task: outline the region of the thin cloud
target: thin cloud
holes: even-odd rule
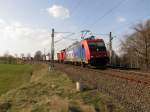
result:
[[[0,24],[5,24],[5,21],[2,19],[0,19]]]
[[[36,52],[34,51],[40,50],[44,48],[50,48],[51,43],[50,32],[45,28],[35,27],[31,25],[27,25],[22,23],[18,21],[7,21],[0,19],[1,20],[0,25],[0,54],[2,54],[6,52],[7,50],[10,51],[11,54],[18,53],[26,53],[24,54],[31,52],[29,53],[33,54]],[[63,40],[59,41],[63,36],[64,38],[65,34],[56,34],[55,37],[55,41],[58,41],[57,44],[56,52],[61,49],[65,47],[66,46],[68,46],[70,41],[66,40]],[[60,42],[64,43],[65,44],[58,43]]]
[[[118,17],[117,18],[117,22],[125,22],[126,20],[127,19],[121,16],[120,16]]]
[[[58,18],[65,19],[70,17],[70,13],[68,9],[60,5],[53,5],[52,7],[48,8],[47,9],[47,10],[50,15],[51,16],[55,18]]]
[[[1,19],[0,26],[0,47],[1,49],[0,54],[4,53],[7,49],[8,50],[12,53],[19,53],[23,52],[25,53],[32,52],[32,53],[39,49],[46,47],[48,47],[44,44],[41,43],[45,43],[45,41],[48,41],[50,45],[49,32],[47,29],[36,27],[29,25],[22,24],[21,22],[12,21],[10,22],[5,21]]]

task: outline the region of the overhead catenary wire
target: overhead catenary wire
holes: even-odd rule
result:
[[[115,10],[121,6],[125,1],[128,1],[126,0],[120,0],[119,2],[110,9],[105,12],[102,16],[98,17],[98,19],[91,24],[90,28],[92,28],[105,17],[110,14]]]
[[[55,43],[57,43],[64,39],[73,40],[74,40],[76,39],[68,38],[69,37],[75,34],[76,33],[72,33],[66,36],[62,36],[62,38],[60,38],[60,39],[55,41]],[[61,31],[61,33],[62,33],[62,32]]]
[[[74,33],[72,32],[54,32],[57,33]]]
[[[116,30],[123,28],[121,27],[130,26],[140,21],[143,21],[140,19],[149,17],[149,15],[145,15],[145,16],[140,18],[139,20],[139,18],[136,20],[131,21],[125,24],[119,26],[119,27],[112,29],[112,31],[118,31]]]
[[[74,7],[72,11],[69,11],[69,16],[73,16],[73,15],[77,10],[80,6],[84,0],[79,0],[75,6]],[[62,26],[64,23],[63,21]],[[61,24],[60,25],[61,27]]]
[[[73,15],[77,10],[80,6],[84,0],[79,0],[76,5],[75,5],[73,9],[70,13],[70,16],[74,16]],[[59,33],[73,33],[71,32],[55,32],[56,34]],[[64,37],[62,37],[62,39],[60,41],[64,39]],[[66,36],[69,37],[73,35],[68,35],[70,36]]]
[[[76,5],[70,13],[71,16],[73,16],[73,15],[77,10],[80,6],[84,0],[79,0]]]
[[[90,27],[94,27],[96,23],[100,21],[105,17],[110,14],[116,9],[122,5],[125,1],[128,1],[126,0],[120,0],[116,5],[107,11],[105,12],[107,13],[105,13],[96,20],[98,21],[93,22],[92,26]],[[79,7],[78,4],[80,5],[81,1],[79,1],[74,9],[76,9],[76,7]],[[75,10],[73,11],[71,12],[73,13],[75,11],[77,11]]]
[[[117,3],[119,4],[115,6],[111,9],[114,9],[109,11],[108,12],[108,13],[107,13],[106,14],[105,16],[105,14],[102,16],[101,17],[99,21],[103,19],[104,17],[108,15],[107,14],[108,14],[109,14],[110,11],[110,13],[114,11],[113,10],[114,10],[119,7],[126,1],[128,0],[123,0]],[[133,24],[135,20],[134,20],[130,22],[129,22],[125,25],[120,25],[122,26],[126,26],[130,24]],[[138,0],[139,3],[139,1],[143,3],[143,0]],[[98,22],[94,22],[96,23],[93,23],[93,28],[94,26],[94,25]],[[116,28],[115,28],[110,31],[112,31],[116,30]],[[121,28],[122,27],[118,27],[117,29]],[[140,21],[138,20],[140,19],[136,20],[136,21]],[[144,17],[146,17],[145,15]],[[92,27],[92,26],[91,25],[91,27]]]
[[[84,22],[83,20],[81,24],[80,25],[80,26],[84,26],[84,24],[87,24],[86,19],[87,19],[89,15],[84,15],[85,19],[84,17]],[[103,2],[99,3],[100,4],[97,3],[98,6],[97,7],[95,6],[97,10],[98,7],[102,7],[98,5],[101,4],[99,5],[103,4]],[[91,11],[93,10],[89,10]],[[93,12],[91,12],[91,13],[92,13]]]
[[[95,35],[101,35],[108,36],[110,34],[105,33],[107,34],[99,33],[92,33]]]

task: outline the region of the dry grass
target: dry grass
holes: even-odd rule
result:
[[[53,98],[52,96],[52,101],[50,103],[51,110],[57,112],[68,112],[69,110],[69,105],[68,100],[64,99],[62,99],[62,98],[58,96],[54,96]]]
[[[7,112],[5,111],[14,112],[99,112],[94,109],[98,107],[100,112],[111,112],[109,111],[104,111],[101,109],[106,108],[107,108],[107,102],[103,102],[100,94],[95,93],[94,95],[91,91],[81,92],[77,92],[75,89],[75,84],[64,74],[58,71],[48,71],[48,67],[45,65],[37,65],[33,67],[34,69],[31,79],[30,83],[26,84],[22,86],[17,89],[12,90],[8,92],[4,95],[0,97],[0,112]],[[114,107],[118,109],[120,110],[120,107],[117,106],[112,103],[111,103]],[[117,112],[123,112],[121,111],[116,111]],[[115,111],[117,109],[113,110],[115,112]],[[108,99],[110,98],[105,97]]]
[[[90,105],[81,105],[81,107],[80,107],[83,112],[96,112],[94,107]]]

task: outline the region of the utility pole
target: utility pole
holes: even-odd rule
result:
[[[51,40],[52,38],[51,43],[51,66],[53,69],[54,65],[54,28],[52,29]]]
[[[110,32],[109,37],[109,48],[110,60],[110,66],[112,63],[112,43],[113,37],[112,36],[112,32]]]
[[[45,63],[46,59],[45,50],[45,47],[43,53],[44,53],[43,56],[43,60]]]

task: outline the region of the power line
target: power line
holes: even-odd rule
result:
[[[75,7],[74,6],[72,13],[71,11],[70,15],[73,15],[77,10],[81,4],[84,0],[79,0]]]
[[[97,23],[103,19],[103,18],[111,13],[116,9],[122,5],[126,0],[122,0],[118,2],[115,6],[110,9],[105,13],[101,16],[100,17],[99,16],[97,20],[92,23],[91,27],[94,27],[96,24]]]
[[[54,32],[57,33],[74,33],[72,32]]]
[[[112,31],[118,31],[116,30],[120,29],[125,26],[132,25],[139,21],[143,18],[149,17],[149,15],[146,15],[146,16],[139,18],[141,19],[134,20],[125,24],[113,29]]]
[[[83,15],[85,16],[84,21],[82,21],[81,25],[79,26],[84,26],[84,24],[87,24],[85,21],[88,17],[88,15]],[[96,8],[101,7],[99,5],[95,8],[98,9]],[[104,4],[102,3],[104,2],[100,3],[100,4]],[[91,11],[91,10],[90,9],[90,11]]]
[[[113,12],[113,10],[117,9],[119,7],[126,1],[128,0],[121,0],[121,1],[116,4],[116,5],[106,12],[103,16],[99,17],[99,20],[98,18],[97,22],[93,22],[93,26],[92,24],[91,27],[97,25],[95,24],[101,20],[106,16]],[[139,1],[143,3],[143,0],[137,0]],[[136,3],[135,2],[135,4],[136,4]]]
[[[98,33],[92,33],[95,35],[101,35],[108,36],[110,34]]]
[[[115,28],[111,31],[115,32],[119,29],[124,26],[127,26],[127,28],[128,28],[137,24],[139,24],[137,22],[143,21],[141,20],[142,18],[146,18],[150,17],[149,15],[147,16],[145,16],[140,19],[138,19],[127,23],[127,24],[122,25],[117,28]],[[128,25],[129,25],[130,26],[128,26]]]
[[[71,39],[67,38],[69,37],[75,34],[76,33],[72,33],[68,35],[63,37],[60,39],[54,42],[57,43],[64,39],[75,40],[76,39],[73,39],[69,38]]]
[[[84,0],[79,0],[76,5],[73,9],[73,11],[69,12],[70,16],[74,16],[73,15],[77,10],[81,4]],[[65,24],[65,22],[64,22],[60,24],[60,26]]]

